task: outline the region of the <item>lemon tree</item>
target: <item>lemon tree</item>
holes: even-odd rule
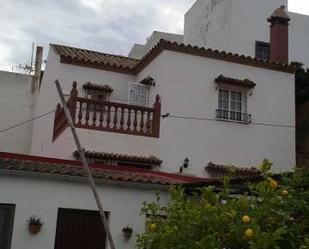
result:
[[[154,203],[144,203],[142,214],[151,214],[154,219],[150,221],[151,227],[144,233],[139,235],[137,241],[137,248],[142,249],[238,249],[309,249],[309,172],[304,170],[298,170],[291,176],[284,176],[279,181],[275,180],[269,172],[271,164],[265,160],[261,168],[264,172],[264,180],[256,184],[248,184],[248,191],[241,195],[233,195],[229,193],[229,179],[225,179],[225,187],[220,191],[213,187],[200,188],[189,194],[182,188],[173,188],[170,192],[170,200],[168,206],[161,206],[159,197]],[[161,215],[165,214],[165,219],[156,219],[156,215]]]

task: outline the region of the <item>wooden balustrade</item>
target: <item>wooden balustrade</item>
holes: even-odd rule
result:
[[[153,137],[155,138],[159,138],[160,128],[161,104],[159,95],[157,95],[153,108],[145,107],[93,99],[88,98],[78,97],[77,86],[76,82],[74,82],[70,97],[67,103],[71,113],[72,118],[76,128],[82,128],[86,129],[113,132],[132,135]],[[54,125],[54,141],[68,126],[63,108],[58,104],[55,116]]]

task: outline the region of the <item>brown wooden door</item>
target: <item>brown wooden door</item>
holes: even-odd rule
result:
[[[68,209],[64,209],[60,208],[58,211],[57,229],[56,232],[55,249],[105,249],[106,241],[106,237],[103,226],[101,221],[99,212],[97,211],[80,210]]]

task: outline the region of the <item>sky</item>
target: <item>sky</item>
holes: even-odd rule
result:
[[[30,64],[32,43],[34,42],[36,46],[44,46],[44,58],[47,58],[48,46],[49,43],[63,44],[110,53],[126,55],[134,43],[145,43],[147,37],[155,30],[176,33],[183,33],[184,13],[191,7],[195,0],[75,0],[0,0],[0,21],[2,24],[0,35],[0,70],[4,70],[11,71],[13,67],[19,64]],[[296,12],[309,15],[309,0],[289,0],[289,11]]]

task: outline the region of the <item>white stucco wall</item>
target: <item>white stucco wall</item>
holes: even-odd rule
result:
[[[102,79],[110,77],[110,84],[115,90],[115,95],[125,96],[128,90],[126,83],[132,80],[138,81],[149,75],[155,79],[156,85],[151,91],[150,99],[154,100],[155,94],[160,94],[162,101],[162,114],[169,112],[173,115],[202,118],[208,120],[200,120],[169,118],[161,119],[161,131],[159,139],[105,132],[77,129],[83,146],[88,150],[121,153],[144,156],[155,155],[163,159],[163,164],[160,170],[171,172],[177,172],[187,156],[190,160],[190,165],[186,172],[206,177],[204,166],[211,161],[224,164],[233,164],[239,166],[257,166],[265,157],[274,162],[274,169],[278,171],[291,169],[295,164],[295,134],[294,75],[276,71],[183,54],[174,52],[164,51],[134,79],[131,76],[66,65],[53,76],[60,78],[61,82],[66,82],[65,89],[69,90],[72,80],[97,82],[96,77]],[[214,79],[221,74],[239,79],[249,78],[257,84],[248,100],[247,106],[248,112],[253,118],[253,123],[248,125],[235,123],[229,123],[215,120],[215,111],[218,107],[218,93]],[[53,115],[48,119],[43,119],[36,129],[47,135],[42,139],[35,138],[32,154],[64,158],[72,158],[72,152],[76,149],[71,133],[67,130],[53,143],[51,142],[53,122]],[[51,84],[47,84],[41,98],[41,106],[55,105],[58,101],[55,87]],[[122,81],[122,85],[117,86]]]
[[[197,46],[221,50],[224,50],[230,46],[231,39],[230,35],[231,29],[231,16],[232,0],[197,0],[191,8],[185,15],[184,32],[184,43],[187,44],[197,45]]]
[[[289,15],[291,19],[290,24],[290,33],[289,35],[290,49],[289,53],[290,61],[297,61],[303,63],[305,67],[309,68],[309,34],[308,30],[309,24],[309,16],[296,13],[289,12]]]
[[[269,24],[267,19],[275,9],[282,5],[287,6],[287,0],[262,0],[258,1],[254,0],[227,0],[197,0],[190,10],[186,13],[185,18],[184,41],[186,43],[224,51],[247,55],[255,57],[255,41],[269,42],[270,36]],[[309,16],[288,12],[291,19],[289,29],[289,47],[290,61],[298,61],[304,63],[308,68],[309,64],[309,47],[306,45],[309,41],[309,35],[306,31],[309,24]]]
[[[283,5],[287,6],[287,0],[263,0],[259,1],[251,0],[241,1],[243,0],[232,0],[232,9],[231,46],[229,51],[240,54],[249,55],[255,58],[255,42],[257,41],[270,42],[270,31],[269,24],[267,20],[271,15],[273,11]]]
[[[149,38],[147,38],[147,41],[145,45],[135,44],[134,45],[130,51],[128,55],[128,57],[137,58],[135,59],[140,59],[146,54],[162,39],[174,42],[181,43],[183,42],[183,35],[179,34],[168,33],[166,32],[153,31],[153,32]]]
[[[243,166],[257,165],[265,158],[272,160],[276,171],[291,169],[295,164],[295,127],[294,82],[294,75],[275,71],[193,56],[168,51],[164,51],[159,57],[138,75],[138,80],[148,75],[152,76],[157,83],[153,94],[160,94],[162,101],[162,113],[170,113],[177,116],[197,117],[207,119],[214,119],[218,103],[218,93],[214,79],[221,74],[239,79],[249,78],[257,84],[252,93],[248,98],[247,108],[253,119],[253,123],[248,125],[224,122],[213,120],[196,120],[171,118],[161,119],[161,133],[157,153],[164,161],[162,170],[177,171],[186,157],[190,158],[190,167],[187,171],[200,175],[204,175],[204,166],[210,161],[219,163]]]
[[[89,184],[84,181],[77,181],[53,179],[26,176],[14,176],[0,175],[0,203],[9,204],[15,204],[16,206],[13,231],[11,249],[54,249],[56,231],[58,208],[80,209],[91,210],[98,210],[92,193]],[[125,242],[121,229],[126,226],[132,227],[135,234],[144,232],[145,226],[145,217],[140,215],[140,210],[144,201],[155,201],[155,189],[137,187],[126,185],[122,186],[102,184],[97,184],[98,192],[105,210],[110,214],[109,218],[110,228],[115,244],[116,248],[127,249],[133,249],[136,238],[134,234],[129,241]],[[26,220],[33,214],[43,218],[44,224],[40,233],[34,236],[29,233]],[[162,201],[167,201],[163,192]]]
[[[9,72],[0,71],[0,130],[2,130],[30,119],[33,117],[33,113],[35,96],[31,92],[31,81],[32,77],[28,75]],[[31,122],[15,128],[1,133],[0,136],[0,151],[20,153],[29,153],[30,151],[32,124]]]
[[[138,44],[134,44],[129,53],[128,52],[128,57],[137,59],[141,59],[145,54],[145,45]]]

